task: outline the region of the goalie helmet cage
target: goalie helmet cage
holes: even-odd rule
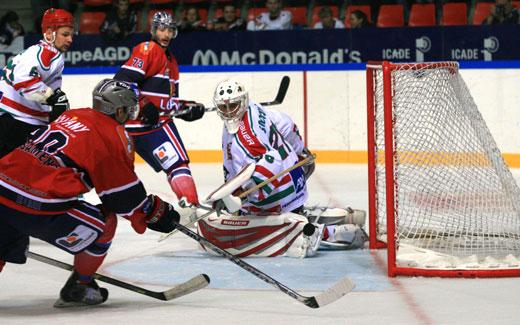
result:
[[[414,63],[392,63],[386,62],[368,62],[367,75],[368,168],[370,248],[387,248],[388,276],[492,277],[520,276],[520,191],[461,76],[456,62]]]

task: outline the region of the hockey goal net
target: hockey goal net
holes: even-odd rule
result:
[[[467,277],[520,276],[520,191],[459,72],[458,63],[449,62],[397,64],[383,62],[367,64],[367,102],[369,173],[369,224],[371,248],[387,248],[388,276],[407,275]]]

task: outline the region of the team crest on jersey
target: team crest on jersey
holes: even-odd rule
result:
[[[82,250],[92,244],[97,237],[97,232],[92,229],[87,227],[83,225],[79,225],[71,232],[67,235],[63,237],[59,238],[55,241],[57,245],[62,247],[66,250],[72,252],[78,252]]]
[[[179,157],[172,144],[168,142],[165,142],[153,150],[153,154],[155,158],[159,163],[163,169],[166,169],[170,167],[179,160]]]

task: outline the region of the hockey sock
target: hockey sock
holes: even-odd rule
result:
[[[4,266],[5,266],[6,262],[2,260],[0,260],[0,271],[1,273]]]
[[[178,199],[185,197],[189,203],[195,204],[199,204],[197,190],[188,165],[184,164],[174,169],[169,173],[168,178],[171,187]]]

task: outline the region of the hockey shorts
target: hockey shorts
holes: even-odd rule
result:
[[[98,237],[102,234],[105,227],[105,217],[97,207],[81,200],[79,205],[69,210],[65,213],[57,215],[39,215],[29,214],[12,209],[0,204],[0,260],[12,263],[22,264],[26,262],[26,258],[25,253],[29,245],[29,236],[40,239],[72,254],[80,253],[94,243]]]
[[[187,153],[175,124],[171,120],[166,123],[162,124],[160,128],[151,131],[147,133],[142,133],[138,134],[129,132],[134,141],[136,151],[156,172],[163,171],[167,173],[183,163],[188,163],[189,159]]]

